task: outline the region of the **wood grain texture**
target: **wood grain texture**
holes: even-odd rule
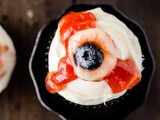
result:
[[[0,120],[61,120],[57,116],[51,113],[41,106],[37,98],[32,81],[29,74],[28,69],[28,63],[29,59],[35,40],[37,34],[39,30],[43,25],[49,21],[54,18],[69,6],[71,5],[71,0],[9,0],[0,0],[0,24],[5,28],[12,38],[14,42],[17,52],[17,64],[8,88],[0,94]],[[160,48],[160,33],[159,35],[160,27],[160,10],[159,6],[160,2],[159,0],[101,0],[77,0],[77,3],[94,4],[110,4],[116,7],[124,13],[129,17],[139,23],[143,27],[146,32],[148,36],[151,47],[157,63],[157,68],[154,79],[152,83],[150,92],[147,101],[141,107],[125,118],[125,120],[160,120],[160,93],[159,95],[160,87],[160,81],[158,81],[160,78],[160,54],[159,56]]]

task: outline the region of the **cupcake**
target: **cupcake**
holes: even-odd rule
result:
[[[100,8],[96,8],[91,10],[80,12],[70,12],[66,15],[59,21],[57,30],[51,44],[49,52],[49,59],[48,63],[49,67],[49,72],[46,78],[46,87],[50,93],[57,93],[62,96],[66,99],[74,103],[82,105],[95,105],[100,104],[113,99],[118,98],[124,94],[126,90],[131,88],[138,84],[141,79],[142,63],[142,55],[141,50],[138,39],[128,27],[121,21],[113,15],[105,12]]]
[[[0,27],[0,92],[1,92],[6,88],[11,77],[11,75],[13,71],[15,64],[16,58],[15,53],[16,55],[15,50],[15,49],[11,39],[1,26]]]
[[[141,28],[119,12],[119,11],[108,5],[74,5],[68,9],[57,19],[55,19],[41,29],[37,37],[37,40],[31,57],[29,66],[31,75],[40,101],[47,109],[57,112],[60,116],[69,119],[121,119],[140,105],[146,97],[148,87],[154,71],[154,61],[147,43],[146,36]],[[150,65],[153,69],[148,69],[145,65]]]

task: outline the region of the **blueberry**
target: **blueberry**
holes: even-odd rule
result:
[[[74,56],[75,61],[76,65],[80,66],[84,69],[91,70],[93,70],[99,67],[101,64],[103,60],[103,53],[95,44],[91,43],[86,43],[84,44],[78,48],[76,50]]]

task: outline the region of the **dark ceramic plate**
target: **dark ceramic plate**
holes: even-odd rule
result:
[[[149,88],[155,68],[155,65],[153,57],[148,44],[147,38],[144,32],[139,25],[138,25],[129,19],[124,15],[120,12],[111,6],[109,5],[76,5],[72,6],[68,9],[59,17],[53,20],[43,27],[40,31],[37,37],[35,45],[30,59],[29,68],[32,79],[37,93],[38,98],[40,102],[44,107],[53,112],[54,112],[63,117],[70,120],[101,119],[110,119],[114,120],[114,119],[118,120],[123,118],[131,112],[140,106],[145,100],[148,93]],[[66,100],[57,94],[53,95],[48,92],[45,87],[45,78],[48,71],[48,54],[49,48],[51,41],[54,36],[54,33],[57,28],[57,25],[59,20],[62,16],[70,11],[82,11],[92,9],[97,7],[100,7],[106,12],[110,13],[114,15],[126,24],[134,33],[139,39],[140,44],[142,49],[142,52],[145,57],[145,59],[143,62],[144,69],[142,73],[142,79],[140,83],[131,90],[129,90],[121,97],[117,99],[107,102],[105,103],[107,104],[102,104],[94,106],[83,106],[72,103]]]

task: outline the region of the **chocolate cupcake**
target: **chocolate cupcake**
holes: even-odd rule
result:
[[[57,112],[59,114],[63,116],[67,119],[103,119],[107,118],[112,119],[121,119],[141,104],[142,104],[146,96],[148,88],[154,69],[154,62],[151,53],[147,44],[146,36],[139,26],[131,21],[112,7],[108,5],[74,5],[65,11],[59,18],[52,21],[42,29],[37,38],[36,44],[31,57],[30,64],[30,72],[36,88],[38,96],[41,102],[46,107]],[[150,63],[151,69],[146,68]]]

